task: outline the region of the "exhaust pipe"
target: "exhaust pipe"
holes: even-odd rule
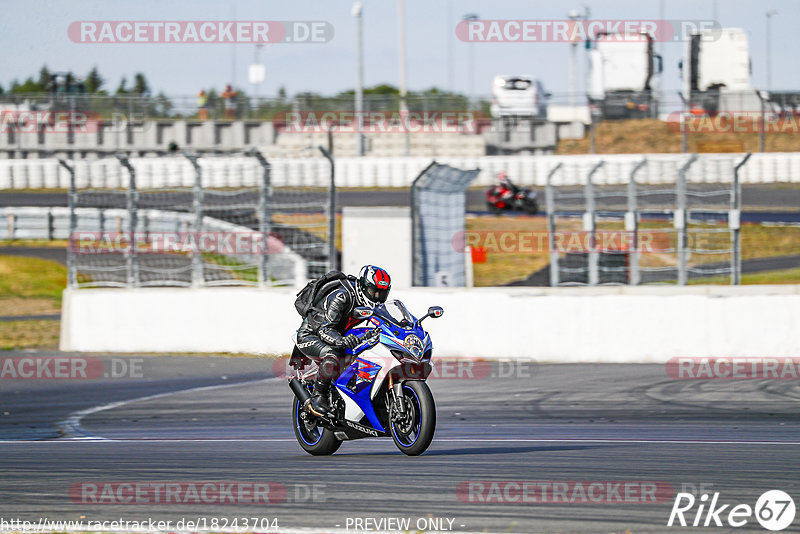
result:
[[[302,407],[311,397],[308,391],[297,378],[292,378],[289,382],[289,386],[301,404]]]

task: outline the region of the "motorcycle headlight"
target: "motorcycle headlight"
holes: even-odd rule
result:
[[[421,340],[417,336],[412,334],[406,337],[403,343],[404,347],[412,356],[418,360],[423,356],[424,346]]]

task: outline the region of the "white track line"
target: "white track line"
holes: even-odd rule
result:
[[[100,412],[139,402],[142,402],[177,394],[200,391],[205,391],[252,384],[276,380],[280,377],[261,379],[199,387],[167,392],[121,401],[114,402],[78,411],[73,413],[66,419],[57,423],[57,427],[70,437],[61,439],[61,441],[68,440],[117,441],[95,435],[85,430],[80,424],[81,420],[87,416]],[[1,444],[7,441],[0,441]]]

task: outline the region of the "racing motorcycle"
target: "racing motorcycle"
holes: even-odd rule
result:
[[[354,313],[357,318],[368,319],[368,326],[351,328],[345,334],[356,334],[364,340],[352,349],[347,349],[343,371],[334,381],[329,393],[330,412],[324,417],[318,417],[303,409],[312,392],[318,369],[317,363],[304,356],[296,346],[289,364],[294,369],[288,383],[295,395],[292,413],[294,432],[300,446],[311,455],[331,455],[338,449],[343,441],[373,437],[391,437],[399,450],[410,456],[422,454],[432,442],[436,424],[436,411],[433,396],[425,381],[431,370],[432,341],[420,324],[428,317],[437,318],[443,316],[443,308],[435,306],[429,308],[423,317],[416,319],[398,299],[371,308],[357,307]]]
[[[522,211],[530,215],[535,215],[538,211],[538,204],[537,193],[531,189],[526,188],[522,189],[507,184],[501,182],[490,187],[486,192],[487,206],[490,213],[498,214],[504,211]]]

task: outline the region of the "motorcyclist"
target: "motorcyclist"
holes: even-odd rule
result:
[[[341,361],[347,348],[354,348],[365,339],[354,334],[342,335],[348,330],[363,319],[353,315],[355,307],[362,306],[373,308],[377,304],[386,302],[391,286],[390,276],[383,268],[366,264],[360,271],[358,277],[348,276],[346,280],[338,280],[329,283],[333,288],[324,288],[320,292],[322,296],[304,319],[298,331],[297,346],[302,353],[318,362],[319,370],[311,399],[303,407],[318,417],[325,415],[330,409],[327,401],[331,380],[339,375]]]
[[[514,184],[510,180],[507,175],[505,171],[501,171],[497,176],[498,181],[501,187],[501,193],[500,197],[505,200],[513,198],[519,192],[519,188]]]

